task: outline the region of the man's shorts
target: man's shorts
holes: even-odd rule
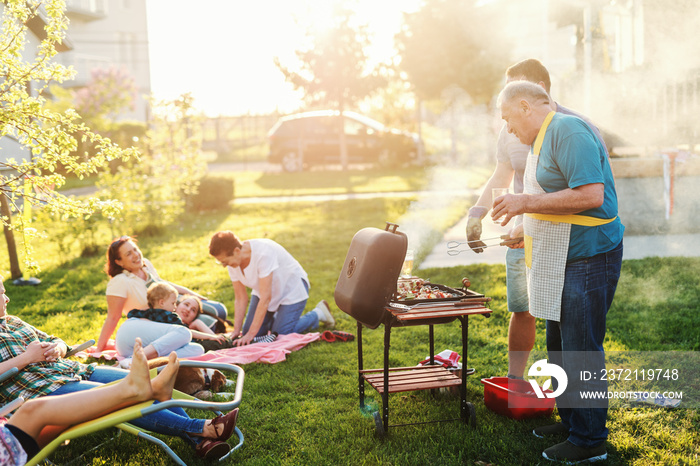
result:
[[[529,311],[526,270],[524,249],[514,249],[508,248],[506,255],[506,273],[507,295],[507,306],[509,312],[525,312]]]

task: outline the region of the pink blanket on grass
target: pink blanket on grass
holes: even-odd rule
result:
[[[300,349],[312,342],[320,339],[320,333],[314,333],[280,335],[273,343],[256,343],[245,346],[208,352],[201,356],[184,359],[234,364],[245,364],[257,362],[272,364],[284,361],[287,354]],[[76,353],[76,357],[85,358],[89,357],[98,358],[103,358],[107,360],[120,360],[125,359],[115,353],[114,339],[110,339],[104,351],[97,353],[95,345],[84,351]]]
[[[257,343],[244,346],[208,352],[201,356],[186,359],[191,360],[235,364],[246,364],[256,362],[272,364],[280,362],[285,360],[287,354],[300,349],[312,342],[320,339],[320,333],[314,333],[298,334],[294,333],[280,336],[273,342],[269,343]]]
[[[83,351],[77,352],[74,356],[80,358],[85,358],[92,357],[97,359],[102,358],[108,360],[121,360],[125,358],[118,356],[115,347],[115,343],[114,339],[109,339],[103,351],[99,353],[96,349],[96,346],[92,346]]]

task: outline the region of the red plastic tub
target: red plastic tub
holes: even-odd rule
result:
[[[552,414],[555,404],[555,398],[538,398],[529,382],[524,380],[512,379],[505,377],[493,377],[480,380],[484,386],[484,402],[488,408],[497,413],[517,420],[538,417],[546,417]],[[550,390],[544,390],[544,394],[553,392]]]

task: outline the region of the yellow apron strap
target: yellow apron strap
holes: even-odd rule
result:
[[[552,119],[556,112],[552,111],[546,117],[539,131],[533,146],[531,156],[539,156],[542,144],[548,127]],[[525,262],[528,269],[532,269],[532,255],[533,239],[531,235],[524,234],[524,244]]]
[[[568,215],[546,214],[527,213],[523,215],[540,220],[548,221],[554,223],[568,223],[574,225],[587,226],[591,227],[604,225],[613,222],[617,217],[609,219],[603,219],[594,217],[572,214]]]
[[[552,111],[546,117],[539,131],[535,141],[533,150],[533,154],[538,155],[540,154],[541,147],[548,127],[552,119],[556,112]]]
[[[533,239],[531,235],[524,234],[524,249],[526,268],[531,269],[532,267],[532,253]]]

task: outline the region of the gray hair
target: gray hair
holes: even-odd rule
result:
[[[515,81],[506,85],[499,95],[497,101],[497,107],[501,108],[504,103],[509,103],[515,99],[522,99],[527,100],[531,104],[550,103],[550,98],[546,91],[539,85],[526,81]]]

